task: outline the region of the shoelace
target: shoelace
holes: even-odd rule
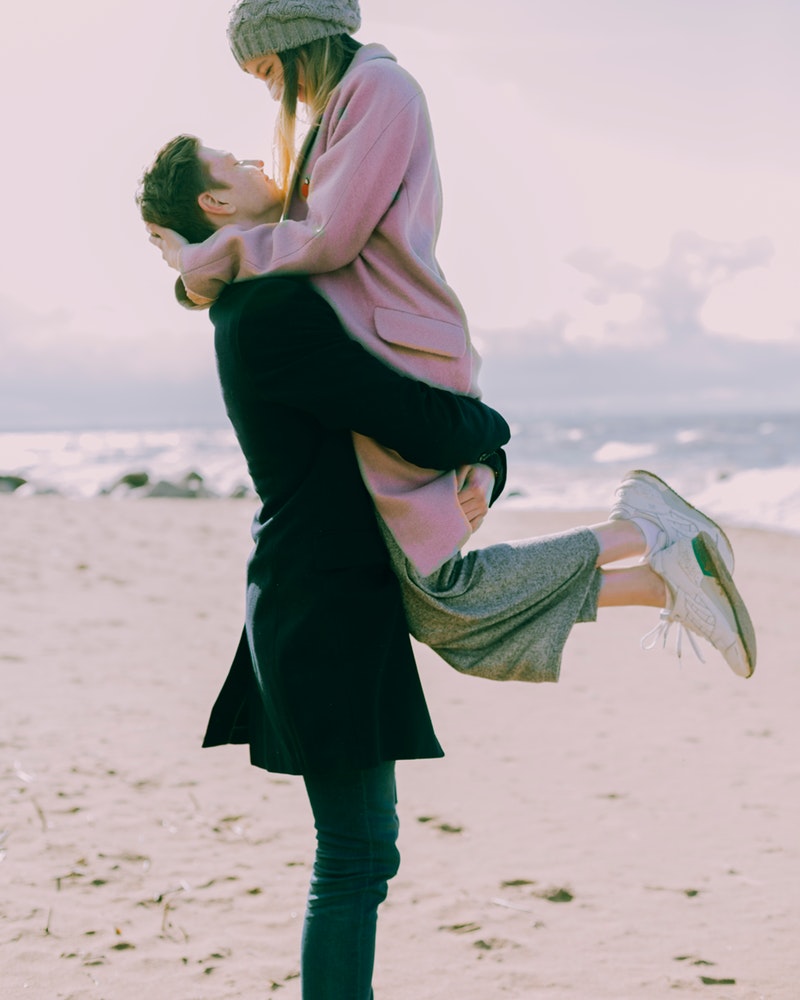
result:
[[[686,635],[694,653],[701,663],[706,662],[692,632],[674,618],[671,609],[661,609],[659,616],[659,623],[642,637],[640,644],[642,649],[646,651],[653,650],[660,640],[662,648],[666,649],[668,635],[673,624],[677,624],[677,629],[675,650],[678,659],[682,659],[682,644],[683,636]]]

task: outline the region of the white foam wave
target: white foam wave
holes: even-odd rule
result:
[[[746,527],[756,527],[800,533],[800,464],[769,469],[750,469],[717,478],[707,476],[701,482],[695,470],[689,470],[686,475],[668,476],[670,484],[690,501],[724,524]],[[518,509],[555,510],[603,510],[610,507],[619,478],[615,470],[568,470],[561,468],[512,467],[507,490],[500,503]]]
[[[776,527],[795,533],[800,533],[800,466],[786,466],[777,468],[759,470],[753,469],[741,471],[710,485],[693,499],[694,503],[725,521],[743,526],[764,527]]]
[[[595,451],[592,456],[595,462],[606,464],[611,463],[637,461],[651,456],[657,452],[657,446],[652,443],[635,443],[620,441],[608,441]]]

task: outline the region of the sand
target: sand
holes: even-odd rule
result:
[[[445,760],[399,764],[402,866],[381,914],[375,987],[377,1000],[487,1000],[498,997],[562,1000],[650,1000],[687,995],[736,1000],[795,1000],[800,994],[800,668],[796,637],[799,537],[733,529],[738,581],[758,628],[761,658],[754,678],[743,682],[708,648],[707,663],[639,649],[639,638],[655,621],[651,609],[615,609],[571,636],[559,685],[494,684],[457,675],[424,648],[418,657]],[[238,639],[252,504],[248,501],[122,501],[0,497],[0,655],[3,697],[0,712],[0,993],[11,1000],[214,1000],[299,997],[298,942],[314,841],[301,781],[250,768],[244,748],[200,749],[205,721]],[[497,509],[481,533],[485,541],[530,535],[596,519]]]

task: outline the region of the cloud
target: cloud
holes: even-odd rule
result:
[[[585,301],[607,312],[591,318],[591,310],[587,310],[567,327],[566,336],[574,340],[585,336],[591,327],[605,339],[617,343],[683,343],[715,333],[705,324],[704,308],[715,289],[731,281],[743,272],[767,266],[775,253],[772,241],[765,238],[753,238],[739,243],[713,241],[688,230],[673,235],[666,258],[655,267],[645,268],[616,258],[608,249],[581,248],[568,255],[567,262],[594,281],[585,294]],[[621,296],[626,299],[622,317],[607,314]],[[639,310],[632,315],[631,303],[638,300]]]
[[[114,313],[101,310],[94,315],[77,317],[64,308],[39,311],[22,303],[0,298],[0,353],[4,361],[0,370],[0,426],[4,429],[115,426],[221,425],[225,422],[216,376],[210,330],[193,325],[155,328],[140,336],[115,329]]]
[[[162,376],[178,382],[193,378],[213,367],[213,350],[206,312],[193,314],[179,308],[173,300],[160,316],[152,309],[149,322],[143,332],[120,322],[119,311],[104,305],[86,307],[79,312],[61,307],[40,310],[18,300],[0,297],[0,349],[3,358],[2,379],[80,375],[84,377],[111,378],[119,374],[144,378]]]
[[[481,379],[488,399],[512,417],[538,406],[544,411],[581,409],[615,412],[722,409],[768,410],[796,407],[800,338],[785,338],[782,343],[752,339],[759,326],[750,327],[749,338],[730,336],[727,327],[710,323],[721,315],[715,297],[772,273],[773,245],[770,240],[714,241],[685,230],[672,236],[666,256],[652,267],[634,264],[604,249],[582,248],[568,257],[575,271],[591,279],[580,305],[553,315],[551,320],[529,323],[524,330],[484,332],[480,339],[488,348]],[[771,304],[767,298],[750,302],[747,316],[754,321]],[[783,295],[782,309],[796,309],[793,296]]]
[[[703,321],[711,328],[724,332],[728,336],[742,340],[756,339],[760,342],[790,343],[800,341],[800,310],[796,294],[797,268],[791,254],[777,254],[775,267],[755,269],[739,275],[735,280],[714,289],[702,312]]]

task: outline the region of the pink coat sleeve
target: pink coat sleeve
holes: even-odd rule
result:
[[[400,190],[420,129],[430,130],[421,92],[405,78],[392,77],[401,85],[385,86],[367,74],[360,74],[357,80],[348,84],[347,76],[327,108],[317,141],[324,148],[314,163],[310,186],[307,217],[300,221],[288,220],[247,229],[229,225],[203,243],[186,246],[179,257],[184,285],[193,292],[213,300],[229,282],[276,272],[327,273],[345,266],[358,256]]]

